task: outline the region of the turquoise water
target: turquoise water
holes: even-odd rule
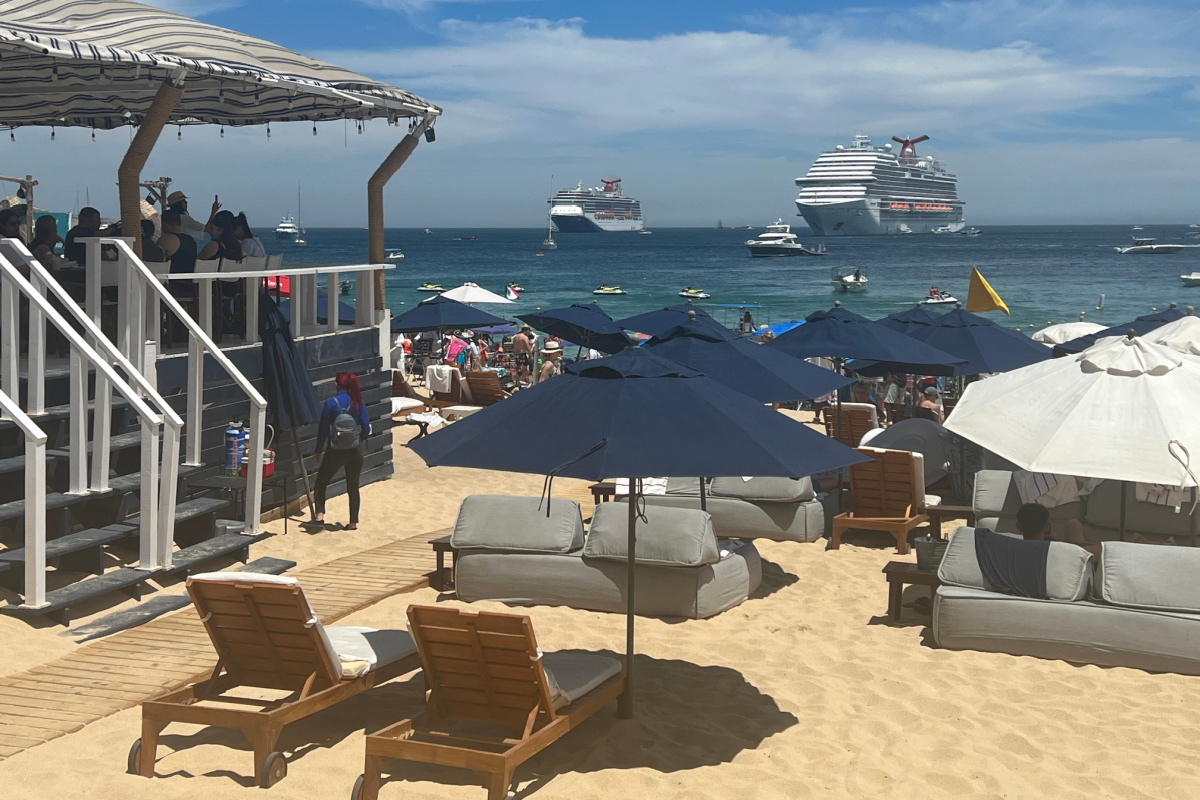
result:
[[[926,235],[830,238],[826,257],[750,258],[742,242],[754,234],[753,230],[659,228],[652,234],[556,234],[560,247],[537,256],[546,229],[439,229],[425,235],[421,229],[388,229],[386,247],[402,249],[406,256],[387,276],[387,303],[398,314],[425,298],[414,289],[427,280],[451,288],[469,280],[502,295],[506,283],[516,281],[527,289],[518,303],[488,307],[502,317],[596,299],[614,319],[681,302],[675,293],[689,285],[709,292],[713,299],[699,302],[715,316],[734,322],[736,310],[726,311],[715,304],[755,303],[766,308],[754,311],[756,323],[768,323],[800,318],[839,299],[850,309],[874,319],[909,307],[934,285],[965,301],[972,264],[976,266],[1011,308],[1011,318],[994,311],[988,317],[1024,330],[1078,319],[1082,310],[1090,321],[1113,325],[1176,301],[1183,307],[1200,299],[1200,289],[1185,289],[1178,276],[1200,269],[1200,247],[1172,255],[1120,256],[1112,247],[1129,243],[1131,232],[1127,226],[987,227],[979,237]],[[308,229],[306,248],[294,248],[290,243],[266,240],[268,251],[285,253],[287,263],[362,263],[367,255],[365,229]],[[834,267],[865,267],[869,276],[869,291],[852,295],[834,294],[829,271]],[[1184,242],[1185,226],[1147,226],[1143,234],[1164,242]],[[593,298],[590,291],[601,283],[620,284],[629,296]],[[1101,293],[1105,295],[1103,310],[1096,310]],[[472,242],[459,239],[465,234],[479,237]],[[806,245],[819,241],[800,235]]]

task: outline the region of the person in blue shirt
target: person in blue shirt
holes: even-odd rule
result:
[[[315,522],[324,523],[327,488],[339,470],[344,468],[350,508],[350,521],[345,530],[357,530],[360,506],[359,482],[363,465],[362,443],[370,433],[369,417],[356,376],[349,372],[339,372],[336,377],[337,394],[325,401],[319,422],[315,456],[319,465],[315,489]],[[343,414],[347,414],[359,423],[359,442],[352,444],[345,442],[346,436],[338,431],[335,420]]]

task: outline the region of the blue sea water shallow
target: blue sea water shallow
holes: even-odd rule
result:
[[[1200,246],[1171,255],[1117,255],[1112,248],[1130,243],[1131,232],[1128,226],[1013,226],[985,228],[981,236],[923,235],[827,238],[828,255],[822,257],[750,258],[742,242],[763,229],[661,228],[648,235],[624,233],[556,234],[557,250],[541,250],[545,229],[418,229],[387,229],[386,248],[403,250],[405,257],[386,277],[388,307],[397,315],[429,296],[414,291],[424,281],[439,283],[448,289],[470,280],[501,295],[510,281],[526,288],[518,303],[487,307],[502,316],[596,300],[614,319],[682,302],[676,293],[688,285],[705,290],[713,299],[696,303],[732,326],[738,311],[717,305],[753,303],[764,307],[753,312],[757,324],[799,319],[838,300],[853,311],[875,319],[910,307],[934,285],[966,302],[971,267],[975,265],[1010,307],[1011,317],[992,311],[986,317],[1029,333],[1047,324],[1074,321],[1085,311],[1087,320],[1111,326],[1176,302],[1182,307],[1200,301],[1200,288],[1184,288],[1179,275],[1200,270]],[[263,236],[268,251],[285,253],[285,263],[363,263],[366,259],[366,229],[308,229],[305,249]],[[832,267],[864,267],[869,276],[869,289],[861,294],[835,294],[829,280]],[[1147,225],[1139,235],[1156,237],[1160,243],[1200,241],[1183,239],[1189,229],[1181,225]],[[623,297],[593,297],[591,291],[601,284],[618,284],[630,293]],[[806,245],[819,243],[799,226],[795,230]],[[1095,309],[1104,293],[1103,309]]]

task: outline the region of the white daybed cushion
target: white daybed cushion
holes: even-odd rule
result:
[[[551,691],[554,708],[559,709],[577,700],[596,688],[605,681],[621,672],[622,664],[618,660],[597,654],[579,651],[557,651],[543,654],[542,659],[544,668]]]
[[[417,408],[422,408],[426,405],[421,401],[413,398],[394,396],[390,398],[391,402],[391,414],[394,415],[408,411]]]

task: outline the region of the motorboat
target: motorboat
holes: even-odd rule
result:
[[[405,258],[404,253],[398,250],[393,251],[388,251],[385,257],[385,261],[397,261],[401,260]]]
[[[1134,225],[1131,230],[1134,231],[1140,231],[1144,230],[1144,227],[1139,225]]]
[[[905,223],[899,223],[896,227],[894,231],[895,234],[913,234],[912,229]]]
[[[969,227],[960,231],[961,235],[972,236],[979,236],[982,232],[981,230],[973,227]]]
[[[601,286],[592,291],[592,295],[615,296],[621,296],[629,294],[618,286]]]
[[[711,298],[710,294],[701,290],[688,287],[687,288],[677,293],[679,297],[687,299],[698,299],[702,300]]]
[[[935,287],[932,287],[927,297],[917,302],[921,305],[930,306],[953,305],[958,304],[959,300],[950,294],[939,290]]]
[[[637,232],[641,235],[649,235],[653,234],[653,231],[647,230],[642,230]]]
[[[1120,246],[1113,248],[1117,254],[1171,254],[1180,252],[1185,246],[1181,244],[1157,244],[1155,238],[1134,238],[1132,245],[1122,247]]]
[[[461,241],[475,241],[478,237],[474,235],[467,235],[459,237]]]
[[[831,271],[831,282],[835,291],[846,292],[856,292],[865,291],[869,282],[866,269],[862,267],[833,267]]]
[[[440,293],[446,291],[441,285],[433,283],[424,283],[415,291],[429,293]]]
[[[523,292],[525,291],[524,287],[520,285],[516,282],[511,282],[507,284],[507,288],[509,288],[517,292]]]
[[[349,280],[344,280],[339,282],[339,291],[340,295],[345,296],[349,295],[351,291],[352,285]]]
[[[1180,276],[1183,283],[1186,287],[1195,287],[1200,286],[1200,272],[1194,272],[1192,273]]]
[[[427,228],[424,229],[424,234],[428,235],[433,233],[432,232],[431,229]]]
[[[505,288],[505,298],[510,301],[516,301],[520,299],[520,296],[517,289],[511,284]]]
[[[796,235],[790,232],[790,225],[785,224],[781,218],[767,226],[765,231],[752,239],[746,240],[744,244],[748,249],[752,257],[771,257],[817,255],[823,255],[825,251],[823,245],[816,249],[805,248],[797,239]]]
[[[934,234],[951,234],[957,232],[951,225],[945,225],[932,228],[930,232]]]

